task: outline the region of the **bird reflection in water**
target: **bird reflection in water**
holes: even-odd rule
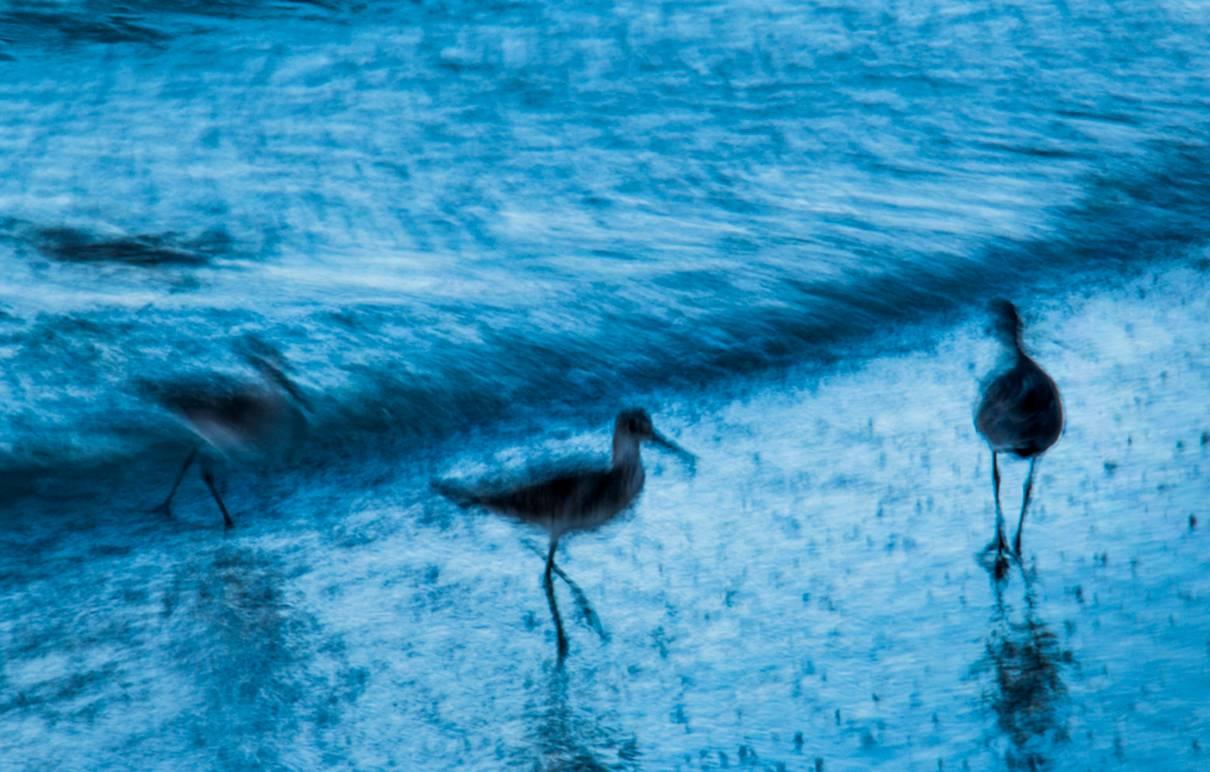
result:
[[[244,548],[226,547],[176,568],[173,584],[165,596],[162,623],[180,631],[173,655],[204,701],[205,710],[199,712],[191,729],[201,738],[223,738],[220,764],[235,767],[280,761],[270,744],[255,741],[287,730],[280,706],[302,704],[306,698],[304,686],[293,675],[295,638],[305,625],[291,614],[278,566],[263,554]]]
[[[635,738],[622,739],[604,718],[584,709],[576,710],[569,702],[569,681],[572,676],[565,667],[555,667],[548,670],[545,681],[539,685],[545,689],[538,701],[527,710],[531,723],[531,731],[536,757],[533,761],[533,767],[544,771],[567,770],[602,770],[639,769],[639,754]],[[583,694],[583,690],[578,689],[577,694]]]
[[[343,643],[323,629],[315,617],[302,608],[290,587],[290,568],[272,552],[229,542],[176,566],[163,594],[160,625],[171,632],[171,657],[199,702],[182,718],[191,734],[215,750],[214,767],[225,769],[259,769],[298,766],[294,754],[296,740],[305,735],[327,743],[341,723],[341,711],[359,697],[366,676],[342,659]]]
[[[1047,751],[1068,739],[1066,723],[1067,691],[1061,672],[1073,662],[1071,652],[1062,649],[1057,637],[1037,615],[1035,593],[1031,582],[1027,577],[1024,594],[1024,612],[1020,619],[1014,619],[1013,609],[1005,602],[1003,586],[995,583],[995,609],[984,655],[973,668],[979,674],[990,673],[991,679],[984,691],[984,700],[995,714],[998,728],[1011,743],[1005,755],[1006,766],[1013,769],[1045,769],[1051,766]]]

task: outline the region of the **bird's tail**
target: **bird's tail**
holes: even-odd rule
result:
[[[458,485],[447,480],[433,479],[430,487],[436,492],[461,507],[472,507],[482,503],[481,497]]]

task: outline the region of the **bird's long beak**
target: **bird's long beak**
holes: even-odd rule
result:
[[[691,464],[696,461],[697,457],[693,454],[657,431],[652,431],[651,441],[655,444],[680,456]]]

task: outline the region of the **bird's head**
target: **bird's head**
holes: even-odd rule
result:
[[[649,414],[641,408],[632,408],[621,411],[615,422],[615,449],[619,442],[636,445],[640,442],[648,442],[673,452],[690,461],[695,459],[694,455],[664,436],[656,430]]]

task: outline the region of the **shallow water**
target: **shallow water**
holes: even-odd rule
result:
[[[0,4],[0,329],[0,653],[0,767],[601,768],[1201,768],[1210,738],[1210,618],[1206,618],[1207,304],[1206,12],[1194,4],[591,4],[572,11],[551,5],[243,2]],[[573,651],[560,671],[540,582],[542,534],[454,507],[429,490],[433,476],[473,479],[568,454],[604,453],[612,414],[627,403],[646,404],[663,430],[700,455],[696,467],[650,452],[647,491],[624,521],[561,545],[561,562],[601,614],[608,641],[574,620],[572,598],[559,586]],[[240,368],[230,343],[252,333],[281,346],[317,407],[310,443],[274,470],[230,469],[225,489],[239,526],[226,536],[202,484],[189,477],[172,521],[148,514],[187,448],[177,424],[140,398],[142,381]],[[1042,465],[1021,569],[997,590],[976,557],[993,533],[989,460],[969,421],[977,383],[996,355],[984,329],[983,300],[1009,292],[1026,308],[1028,346],[1062,386],[1070,424]],[[1014,511],[1025,469],[1013,465],[1005,484],[1006,510]]]

